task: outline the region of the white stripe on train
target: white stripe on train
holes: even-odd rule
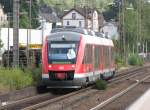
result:
[[[114,68],[109,69],[111,70],[107,69],[106,69],[102,71],[96,71],[93,73],[94,72],[82,73],[76,73],[74,74],[74,78],[80,78],[89,77],[95,75],[101,74],[105,72],[114,71],[116,69]],[[49,78],[49,75],[48,74],[44,74],[43,72],[42,77],[43,78]]]

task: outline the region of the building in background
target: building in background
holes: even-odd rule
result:
[[[100,32],[104,33],[106,35],[110,38],[112,39],[116,39],[116,41],[119,37],[118,28],[116,23],[114,22],[105,22],[103,26],[100,30]]]
[[[4,12],[3,9],[3,5],[2,7],[0,3],[0,27],[3,27],[7,25],[8,24],[7,20],[7,16]]]
[[[94,8],[92,9],[88,7],[83,7],[85,8],[72,8],[72,9],[67,11],[61,18],[62,22],[62,26],[72,26],[84,28],[94,30],[96,32],[98,32],[103,25],[104,21],[104,19],[102,13],[101,13]]]

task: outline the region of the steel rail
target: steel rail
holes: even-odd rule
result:
[[[25,98],[20,100],[9,102],[5,102],[5,105],[1,105],[0,108],[1,109],[7,109],[13,107],[15,106],[13,105],[17,105],[22,104],[29,101],[31,102],[32,101],[38,100],[38,99],[43,97],[47,97],[53,94],[47,93],[45,94],[38,95],[31,97]]]
[[[136,82],[137,83],[133,84],[126,89],[117,94],[110,98],[104,101],[98,105],[90,109],[91,110],[98,110],[103,108],[104,107],[118,98],[122,96],[131,90],[135,88],[135,87],[149,78],[150,78],[150,74],[149,76],[147,76],[141,80],[136,80]]]
[[[74,95],[84,92],[89,90],[94,86],[90,86],[90,87],[83,89],[82,89],[78,91],[73,92],[69,94],[58,97],[54,98],[55,99],[48,100],[44,102],[30,106],[23,109],[21,110],[34,110],[42,107],[49,104],[59,101]]]
[[[141,69],[150,67],[150,64],[147,64],[141,67],[135,67],[127,69],[121,71],[117,71],[115,77],[118,77],[123,74],[132,73],[132,72],[141,70]]]

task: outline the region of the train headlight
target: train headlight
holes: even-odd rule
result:
[[[50,68],[53,66],[49,65],[49,69]]]
[[[75,68],[75,65],[72,65],[72,68]]]

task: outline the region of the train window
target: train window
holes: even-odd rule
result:
[[[76,42],[72,43],[49,43],[48,50],[48,55],[49,63],[54,63],[56,64],[57,62],[62,64],[63,63],[67,64],[66,63],[66,62],[70,64],[71,63],[75,63],[76,59],[77,50],[78,46],[78,43],[74,43]]]
[[[108,68],[109,66],[109,47],[105,46],[104,47],[104,57],[105,61],[104,59],[105,63],[105,68]]]
[[[94,55],[94,68],[97,69],[99,68],[100,64],[100,46],[96,45],[98,46],[95,46]]]
[[[114,49],[115,48],[111,47],[111,60],[114,64],[114,57],[115,59],[114,53]]]
[[[68,59],[74,59],[76,56],[76,54],[73,48],[69,49],[68,50],[67,55]]]
[[[88,45],[90,44],[86,45],[84,52],[83,64],[87,64],[92,63],[92,45]]]

